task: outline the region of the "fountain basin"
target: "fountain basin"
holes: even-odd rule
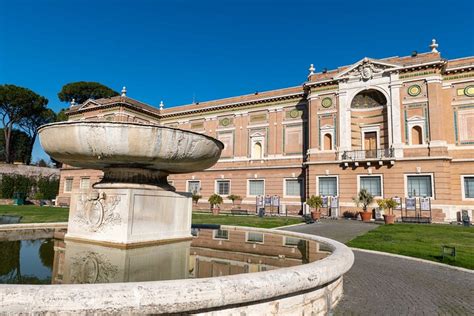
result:
[[[202,134],[161,126],[119,122],[77,121],[69,121],[44,125],[38,129],[40,141],[44,150],[55,159],[69,165],[82,168],[106,170],[116,168],[131,168],[161,171],[164,174],[187,173],[207,169],[216,163],[224,146],[220,141]]]
[[[221,229],[229,230],[230,234],[234,232],[251,231],[287,236],[318,242],[330,251],[330,255],[320,260],[306,264],[262,272],[258,272],[211,278],[105,284],[35,285],[0,285],[0,310],[15,313],[28,313],[73,314],[95,314],[154,313],[158,314],[177,313],[191,313],[212,315],[251,314],[301,314],[324,315],[329,313],[342,296],[342,276],[352,266],[354,259],[352,251],[341,243],[322,237],[283,231],[243,227],[221,226]]]

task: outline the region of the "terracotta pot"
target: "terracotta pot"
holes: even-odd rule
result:
[[[237,199],[236,200],[235,199],[233,203],[235,204],[233,205],[241,205],[242,201],[241,199]]]
[[[389,214],[385,215],[384,213],[383,217],[384,217],[385,224],[394,224],[395,222],[395,215],[391,214],[393,215],[387,215]]]
[[[321,212],[319,211],[312,211],[311,214],[312,219],[315,220],[320,220],[321,216]]]
[[[212,210],[212,214],[215,215],[219,215],[220,208],[216,207],[213,207]]]
[[[372,218],[372,212],[359,212],[363,222],[370,222]]]

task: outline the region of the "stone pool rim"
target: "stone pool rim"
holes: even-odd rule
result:
[[[0,285],[0,309],[8,313],[44,313],[48,312],[54,314],[75,313],[177,313],[222,310],[270,301],[277,301],[283,298],[301,295],[301,293],[316,291],[323,289],[338,281],[352,267],[354,260],[353,252],[346,245],[330,239],[318,236],[286,231],[222,225],[221,229],[232,231],[250,231],[275,234],[320,242],[332,252],[328,257],[308,264],[267,271],[210,278],[124,283],[43,285]]]

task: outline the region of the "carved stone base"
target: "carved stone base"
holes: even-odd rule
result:
[[[85,284],[127,282],[160,281],[160,280],[179,279],[187,278],[188,274],[188,266],[191,241],[186,241],[146,247],[130,249],[121,249],[81,243],[66,240],[64,249],[57,255],[63,255],[61,269],[56,270],[55,280],[59,280],[64,284]]]
[[[190,238],[192,205],[191,194],[168,191],[152,186],[146,185],[108,184],[102,184],[91,191],[85,192],[73,192],[71,196],[71,204],[69,216],[68,231],[65,237],[68,238],[115,245],[122,247],[166,241]]]

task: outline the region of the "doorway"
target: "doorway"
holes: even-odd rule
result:
[[[376,158],[377,156],[377,132],[364,132],[364,141],[365,157],[368,158]]]

